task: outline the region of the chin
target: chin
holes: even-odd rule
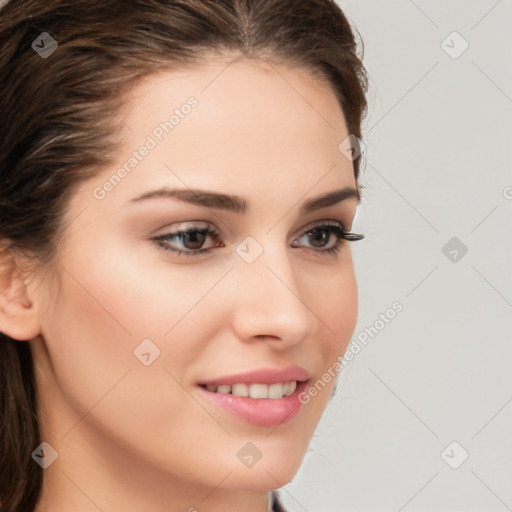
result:
[[[292,445],[289,443],[284,443],[281,449],[275,445],[271,447],[262,447],[261,458],[252,464],[246,466],[242,463],[231,464],[226,469],[226,474],[231,470],[231,474],[224,483],[226,489],[250,491],[265,491],[276,490],[290,482],[294,477],[298,471],[303,461],[304,453],[302,449],[299,450],[297,444]]]
[[[278,464],[270,464],[259,467],[259,464],[251,469],[237,470],[226,479],[224,488],[232,490],[247,491],[270,491],[279,489],[290,482],[297,473],[303,460],[298,461],[294,461],[291,465],[289,461],[282,461]]]

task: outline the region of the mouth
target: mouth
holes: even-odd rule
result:
[[[247,383],[238,383],[231,385],[224,384],[220,385],[208,385],[202,386],[210,392],[222,394],[229,394],[240,397],[249,397],[255,399],[280,399],[292,395],[296,390],[298,383],[297,381],[289,381],[289,382],[269,384],[257,383],[245,384]]]
[[[234,375],[204,382],[198,384],[199,391],[210,403],[231,415],[251,424],[261,426],[274,426],[289,422],[299,414],[303,405],[299,399],[300,393],[305,390],[311,376],[307,371],[299,367],[292,367],[282,370],[265,369],[243,374]]]

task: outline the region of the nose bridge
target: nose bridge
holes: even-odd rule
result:
[[[256,245],[255,240],[246,240],[236,249],[240,257],[233,276],[237,283],[237,298],[234,315],[234,327],[241,338],[247,339],[257,336],[267,336],[280,339],[289,343],[296,343],[310,334],[316,327],[316,317],[306,303],[307,299],[286,248],[271,237],[266,237],[264,243]],[[246,257],[252,252],[253,260]]]

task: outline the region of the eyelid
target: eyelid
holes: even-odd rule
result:
[[[207,221],[196,221],[192,220],[190,221],[184,221],[173,224],[164,228],[160,228],[150,233],[150,236],[160,237],[195,230],[209,230],[217,232],[217,236],[221,236],[220,233],[214,225]],[[351,233],[349,228],[346,228],[345,224],[341,221],[329,219],[321,219],[309,223],[299,231],[298,235],[302,236],[310,230],[319,228],[327,225],[341,228],[344,233],[352,235],[356,234]],[[166,231],[159,235],[154,235],[154,233],[165,229],[172,229],[172,231]],[[365,235],[357,235],[361,237]]]
[[[306,235],[310,232],[319,229],[323,229],[331,227],[335,229],[333,230],[338,233],[338,237],[340,242],[343,240],[350,242],[361,240],[365,238],[364,234],[353,233],[346,229],[344,223],[340,221],[336,221],[325,219],[311,223],[304,228],[302,230],[298,236],[292,243],[292,245],[299,239]],[[320,252],[327,252],[325,251],[317,251]]]
[[[214,225],[206,221],[186,221],[178,223],[178,227],[173,230],[150,238],[154,241],[157,242],[166,250],[178,255],[197,256],[210,253],[213,248],[226,246],[222,241],[211,247],[193,250],[179,249],[173,249],[166,247],[163,242],[170,237],[174,237],[191,232],[200,232],[208,234],[213,239],[222,239],[222,235],[218,231]],[[341,221],[329,219],[325,219],[312,222],[306,225],[294,239],[291,246],[300,247],[296,242],[301,238],[307,235],[312,231],[320,229],[333,228],[328,230],[332,233],[337,233],[337,242],[334,247],[327,249],[307,249],[319,255],[324,254],[336,254],[338,251],[343,240],[349,242],[363,239],[365,235],[348,232]],[[184,227],[179,225],[184,223]]]
[[[344,223],[341,221],[336,221],[328,219],[323,220],[315,221],[309,224],[304,228],[302,230],[299,236],[303,236],[308,232],[312,230],[321,228],[327,226],[332,226],[340,229],[343,233],[343,238],[348,241],[357,241],[365,238],[365,235],[351,232],[351,228],[346,228]]]
[[[188,221],[182,221],[171,223],[153,230],[149,233],[149,237],[154,238],[158,238],[163,236],[167,236],[173,234],[194,230],[202,230],[206,229],[214,231],[218,231],[214,225],[207,221],[193,220]]]
[[[321,219],[312,222],[308,224],[303,228],[301,229],[301,233],[303,234],[309,231],[326,225],[330,225],[341,228],[344,232],[348,232],[348,230],[343,222],[335,220],[329,219]]]

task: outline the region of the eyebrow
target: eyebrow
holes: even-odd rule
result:
[[[240,214],[244,214],[247,210],[249,205],[248,201],[240,196],[230,195],[198,189],[178,189],[163,188],[156,190],[147,192],[140,196],[131,200],[131,202],[138,202],[156,198],[168,198],[175,199],[205,207],[225,210]],[[361,197],[357,189],[350,187],[345,187],[321,195],[308,200],[301,206],[300,213],[307,213],[331,206],[350,198],[355,198],[359,204]]]

